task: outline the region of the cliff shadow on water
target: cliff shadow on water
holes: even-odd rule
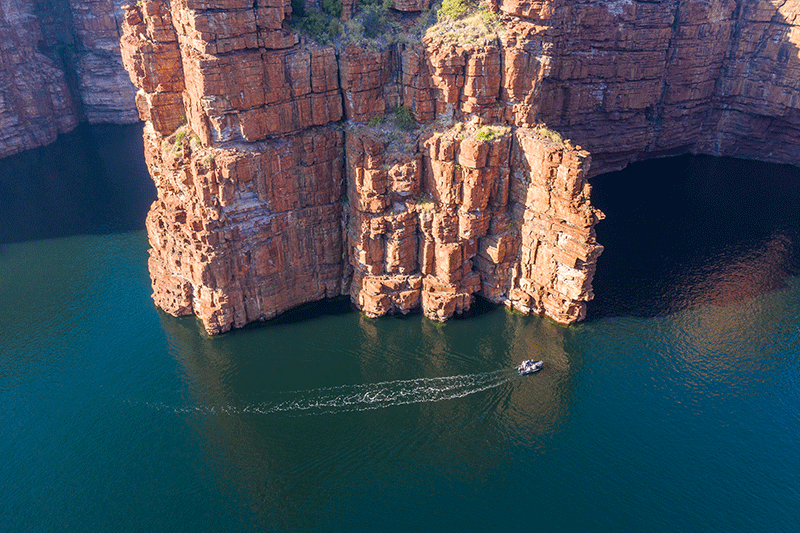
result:
[[[155,187],[145,165],[141,140],[142,124],[120,126],[116,125],[82,125],[72,132],[60,135],[55,143],[4,158],[0,167],[0,236],[0,243],[20,242],[77,235],[110,233],[144,229],[145,218],[150,205],[156,198]]]
[[[706,305],[726,305],[744,301],[783,287],[788,276],[800,275],[800,168],[729,158],[684,155],[678,157],[635,163],[622,171],[593,177],[593,203],[606,213],[607,218],[597,226],[597,239],[606,248],[599,260],[593,286],[595,298],[588,307],[589,320],[613,316],[655,316]]]
[[[302,304],[282,313],[271,319],[249,323],[242,328],[233,329],[227,334],[234,336],[241,332],[248,332],[255,329],[268,329],[301,324],[327,318],[361,314],[361,318],[370,321],[382,321],[386,324],[402,324],[407,328],[409,322],[419,322],[423,314],[420,308],[413,309],[407,314],[396,313],[376,318],[369,318],[354,305],[349,295],[345,295]],[[452,317],[452,321],[471,320],[498,311],[502,306],[491,302],[476,294],[469,310]],[[446,323],[429,320],[425,322],[430,328],[444,327]],[[170,315],[165,314],[162,318],[168,321],[175,320],[179,323],[183,318],[166,318]]]

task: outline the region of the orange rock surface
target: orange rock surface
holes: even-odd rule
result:
[[[148,218],[154,298],[168,313],[197,315],[211,334],[274,315],[307,301],[346,293],[369,317],[420,309],[431,319],[444,320],[469,308],[476,294],[527,313],[545,314],[560,322],[572,323],[585,317],[595,266],[603,247],[595,241],[594,226],[604,215],[591,206],[589,177],[642,158],[690,151],[800,164],[800,127],[798,1],[673,0],[659,3],[630,0],[548,0],[533,2],[494,0],[487,5],[500,19],[494,35],[432,29],[422,41],[343,46],[338,52],[292,33],[285,24],[292,7],[284,0],[143,0],[141,6],[126,7],[122,48],[125,65],[138,89],[137,108],[146,122],[145,153],[160,195]],[[425,2],[395,2],[395,9],[417,11]],[[352,16],[356,3],[346,3],[342,19]]]
[[[341,131],[334,127],[311,129],[299,134],[265,142],[248,150],[203,148],[199,140],[181,128],[176,135],[165,138],[148,125],[145,132],[145,145],[149,165],[158,189],[158,198],[147,216],[147,229],[151,244],[149,263],[156,305],[175,315],[194,314],[201,319],[209,333],[217,333],[255,321],[270,318],[302,303],[339,295],[343,292],[342,229],[342,166],[343,140]]]

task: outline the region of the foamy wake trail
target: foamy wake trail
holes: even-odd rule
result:
[[[505,369],[492,372],[444,377],[389,381],[370,384],[348,385],[278,393],[275,400],[243,407],[223,406],[190,407],[174,409],[178,412],[201,412],[225,414],[254,413],[262,414],[283,413],[293,413],[297,415],[313,415],[378,409],[400,405],[420,403],[430,403],[459,398],[497,387],[509,382],[514,374]],[[167,406],[150,404],[154,407],[163,409]]]

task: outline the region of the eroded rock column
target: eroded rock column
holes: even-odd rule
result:
[[[544,314],[562,323],[573,323],[585,318],[587,302],[592,299],[591,284],[596,266],[596,260],[604,248],[596,242],[594,226],[604,215],[590,204],[590,186],[587,180],[591,159],[589,153],[571,145],[555,142],[534,130],[520,128],[515,131],[513,176],[511,190],[515,227],[519,227],[519,242],[518,263],[512,265],[507,301],[512,307],[526,313]]]
[[[173,315],[196,314],[209,333],[217,333],[270,317],[303,303],[341,294],[347,288],[343,258],[342,217],[344,134],[336,124],[342,113],[338,79],[338,67],[333,49],[300,43],[296,35],[282,28],[289,2],[266,0],[249,1],[145,0],[138,6],[127,6],[122,56],[138,90],[137,105],[145,127],[145,155],[159,194],[146,220],[151,247],[149,264],[156,304]]]
[[[494,139],[483,141],[476,139],[476,128],[455,127],[440,134],[435,134],[425,141],[427,178],[426,183],[427,191],[434,200],[435,207],[424,220],[421,239],[424,253],[422,269],[425,274],[423,297],[423,312],[430,318],[441,320],[469,309],[473,295],[481,286],[480,274],[474,267],[474,259],[478,251],[479,240],[488,232],[493,216],[502,213],[506,206],[508,191],[510,137],[508,128],[499,129]]]
[[[417,199],[421,187],[422,159],[416,150],[417,138],[414,134],[402,131],[391,125],[372,127],[353,124],[347,128],[347,164],[349,207],[349,217],[347,225],[348,249],[353,275],[350,291],[352,300],[369,316],[374,317],[396,312],[405,313],[419,307],[422,278],[418,268],[417,247],[419,221]]]

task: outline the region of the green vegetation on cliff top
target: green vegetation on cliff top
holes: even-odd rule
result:
[[[307,35],[321,44],[330,45],[340,48],[353,44],[370,47],[380,47],[398,42],[418,42],[425,36],[437,38],[447,43],[456,43],[477,46],[484,46],[496,40],[500,24],[499,16],[491,12],[478,0],[445,0],[437,7],[419,12],[415,19],[404,13],[394,10],[392,0],[362,0],[352,18],[343,23],[339,20],[342,14],[342,0],[322,0],[319,9],[306,8],[304,0],[292,0],[293,13],[290,22],[294,30]]]

